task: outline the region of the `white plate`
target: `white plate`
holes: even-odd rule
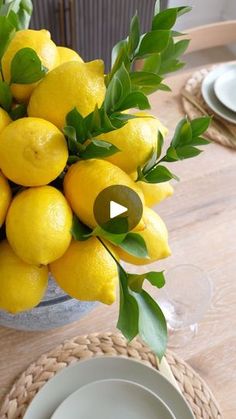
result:
[[[202,84],[202,94],[205,101],[214,112],[226,120],[235,124],[236,124],[236,113],[232,111],[226,107],[220,102],[216,96],[214,89],[214,85],[216,80],[223,74],[227,71],[232,70],[230,69],[235,69],[235,64],[227,64],[218,67],[211,71],[205,78]]]
[[[125,358],[117,357],[98,357],[92,359],[78,362],[56,374],[39,392],[34,398],[26,412],[24,419],[49,419],[60,404],[72,393],[87,384],[95,381],[107,379],[124,379],[135,382],[142,385],[155,393],[160,399],[164,401],[174,415],[176,419],[194,419],[192,412],[182,395],[168,380],[155,370],[139,362]]]
[[[234,112],[236,112],[236,65],[235,68],[228,71],[221,75],[216,81],[214,85],[214,87],[215,93],[217,97],[226,107],[230,109]]]
[[[67,418],[74,419],[92,419],[96,418],[100,419],[118,419],[122,418],[131,419],[175,419],[167,406],[152,392],[139,384],[124,380],[100,380],[86,385],[75,392],[62,403],[52,416],[51,419],[63,419]]]

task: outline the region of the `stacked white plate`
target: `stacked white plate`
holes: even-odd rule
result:
[[[236,64],[229,63],[217,67],[208,74],[205,78],[202,84],[202,94],[205,101],[212,110],[218,115],[224,119],[236,125]]]
[[[78,362],[56,374],[39,392],[33,400],[23,419],[118,419],[122,418],[129,419],[194,419],[193,413],[180,392],[163,376],[157,371],[139,362],[120,357],[100,357]]]

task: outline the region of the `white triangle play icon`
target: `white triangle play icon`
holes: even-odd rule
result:
[[[121,205],[114,201],[110,201],[110,218],[112,219],[126,212],[127,212],[128,208]]]

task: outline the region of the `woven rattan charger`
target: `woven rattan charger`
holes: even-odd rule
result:
[[[74,362],[91,358],[97,356],[123,356],[132,358],[143,362],[150,366],[158,369],[158,364],[155,356],[146,345],[139,340],[135,340],[128,345],[126,341],[120,334],[104,333],[102,334],[92,334],[85,336],[81,336],[68,340],[48,353],[44,354],[34,363],[30,365],[27,369],[17,380],[10,391],[6,396],[3,404],[0,410],[0,419],[18,419],[22,418],[29,404],[36,394],[50,378],[52,378],[58,371]],[[183,394],[191,406],[197,419],[222,419],[220,410],[214,397],[206,384],[194,370],[190,366],[170,352],[167,352],[166,358]]]

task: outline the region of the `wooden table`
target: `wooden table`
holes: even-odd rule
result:
[[[174,164],[172,168],[181,178],[181,182],[176,185],[174,197],[158,206],[158,211],[166,222],[170,232],[170,240],[173,256],[158,266],[166,268],[183,263],[192,263],[198,265],[210,275],[214,285],[214,294],[211,307],[201,324],[196,338],[184,348],[177,351],[206,381],[213,391],[223,410],[225,419],[236,419],[236,413],[236,275],[236,152],[212,143],[198,158]],[[27,333],[0,328],[0,402],[18,375],[33,361],[43,353],[51,349],[67,338],[92,332],[114,330],[117,316],[117,306],[110,307],[100,306],[84,319],[69,326],[44,333]],[[170,129],[170,134],[183,113],[181,107],[178,92],[188,74],[168,79],[174,93],[158,93],[151,97],[154,112]]]

